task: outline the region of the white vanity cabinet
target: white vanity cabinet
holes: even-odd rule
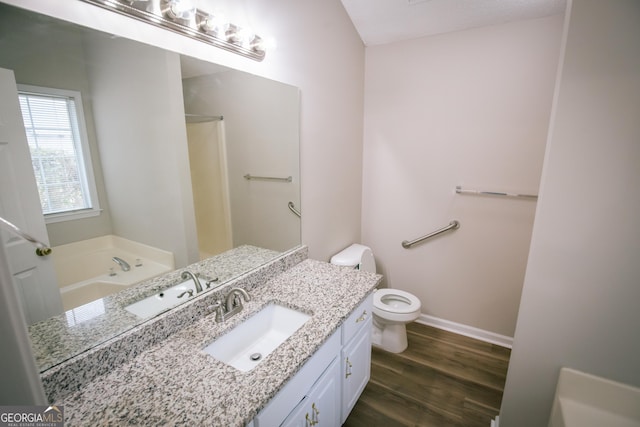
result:
[[[353,312],[337,331],[330,337],[260,412],[248,426],[259,427],[272,427],[276,426],[291,427],[336,427],[343,424],[370,378],[372,309],[373,305],[373,296],[369,295]]]
[[[339,358],[341,349],[341,331],[340,329],[332,335],[285,385],[278,393],[260,412],[253,420],[254,427],[268,427],[281,426],[299,407],[313,392],[320,390],[324,381],[330,382],[331,374],[329,368]],[[337,385],[335,392],[337,405],[339,405],[340,392],[339,381],[339,369],[333,382]],[[334,410],[338,415],[335,420],[339,420],[340,405]],[[309,405],[312,406],[313,400]],[[302,416],[304,421],[304,413]]]
[[[352,314],[342,326],[343,334],[343,341],[341,353],[342,364],[341,369],[342,395],[342,406],[340,424],[344,423],[370,379],[371,357],[371,335],[373,299],[371,294]]]
[[[340,425],[341,410],[340,397],[340,369],[338,363],[338,358],[335,358],[327,369],[305,397],[283,423],[281,427],[308,427],[312,426],[323,427],[334,427]]]

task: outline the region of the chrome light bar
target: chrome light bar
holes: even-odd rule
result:
[[[221,20],[216,16],[191,6],[189,0],[80,0],[86,3],[92,4],[133,18],[147,23],[235,53],[257,61],[262,61],[266,53],[265,45],[262,38],[245,29]]]

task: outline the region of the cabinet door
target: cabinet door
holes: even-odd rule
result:
[[[311,400],[311,409],[313,417],[312,420],[316,422],[315,426],[322,427],[330,427],[340,425],[341,406],[340,401],[340,372],[339,361],[337,358],[327,370],[323,376],[323,380],[316,385],[312,394],[310,394]]]
[[[254,423],[255,427],[272,427],[282,425],[284,419],[289,419],[290,414],[298,409],[303,398],[308,395],[317,382],[334,362],[340,358],[341,344],[340,346],[341,331],[340,327],[320,348],[284,386],[277,394],[254,419]],[[302,416],[304,420],[304,414]]]
[[[284,427],[334,427],[340,425],[340,413],[341,409],[340,400],[340,367],[336,358],[314,385],[308,394],[285,420],[282,425]]]
[[[368,382],[370,377],[371,353],[371,316],[365,325],[342,350],[342,415],[341,422],[344,423]]]
[[[287,417],[281,425],[280,427],[310,427],[312,414],[310,416],[309,411],[310,406],[309,403],[309,397],[305,397]]]

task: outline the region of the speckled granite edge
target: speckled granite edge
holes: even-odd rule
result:
[[[219,286],[223,286],[229,281],[245,274],[282,256],[281,252],[270,250],[249,245],[243,245],[207,259],[139,283],[131,287],[48,319],[29,326],[32,348],[39,371],[43,372],[100,344],[107,341],[148,320],[139,318],[125,309],[127,305],[157,293],[183,280],[179,277],[186,268],[206,279],[217,277]]]
[[[57,401],[67,394],[79,390],[82,386],[111,371],[126,362],[131,360],[147,349],[210,313],[209,307],[227,288],[238,286],[250,291],[272,278],[308,258],[308,247],[302,246],[279,256],[268,263],[233,279],[216,289],[196,297],[184,304],[126,330],[114,337],[41,373],[41,378],[46,395],[50,402]],[[213,276],[217,273],[210,270],[210,263],[206,260],[188,267],[205,275]],[[172,277],[179,273],[173,272],[166,275]],[[164,275],[161,280],[167,281]]]
[[[222,323],[216,322],[213,315],[203,317],[119,367],[89,383],[57,403],[65,405],[65,420],[67,426],[102,425],[209,425],[231,427],[243,427],[253,419],[341,325],[380,282],[381,276],[307,259],[251,290],[251,301],[246,303],[242,312]],[[276,302],[313,314],[305,324],[248,372],[242,372],[219,361],[202,351],[207,344],[217,339],[268,304]]]

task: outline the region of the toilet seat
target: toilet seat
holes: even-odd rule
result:
[[[373,302],[375,308],[383,312],[394,314],[410,314],[419,311],[421,307],[421,301],[414,295],[404,291],[396,289],[380,289],[375,292]],[[401,303],[396,305],[390,305],[385,301],[395,301]]]

